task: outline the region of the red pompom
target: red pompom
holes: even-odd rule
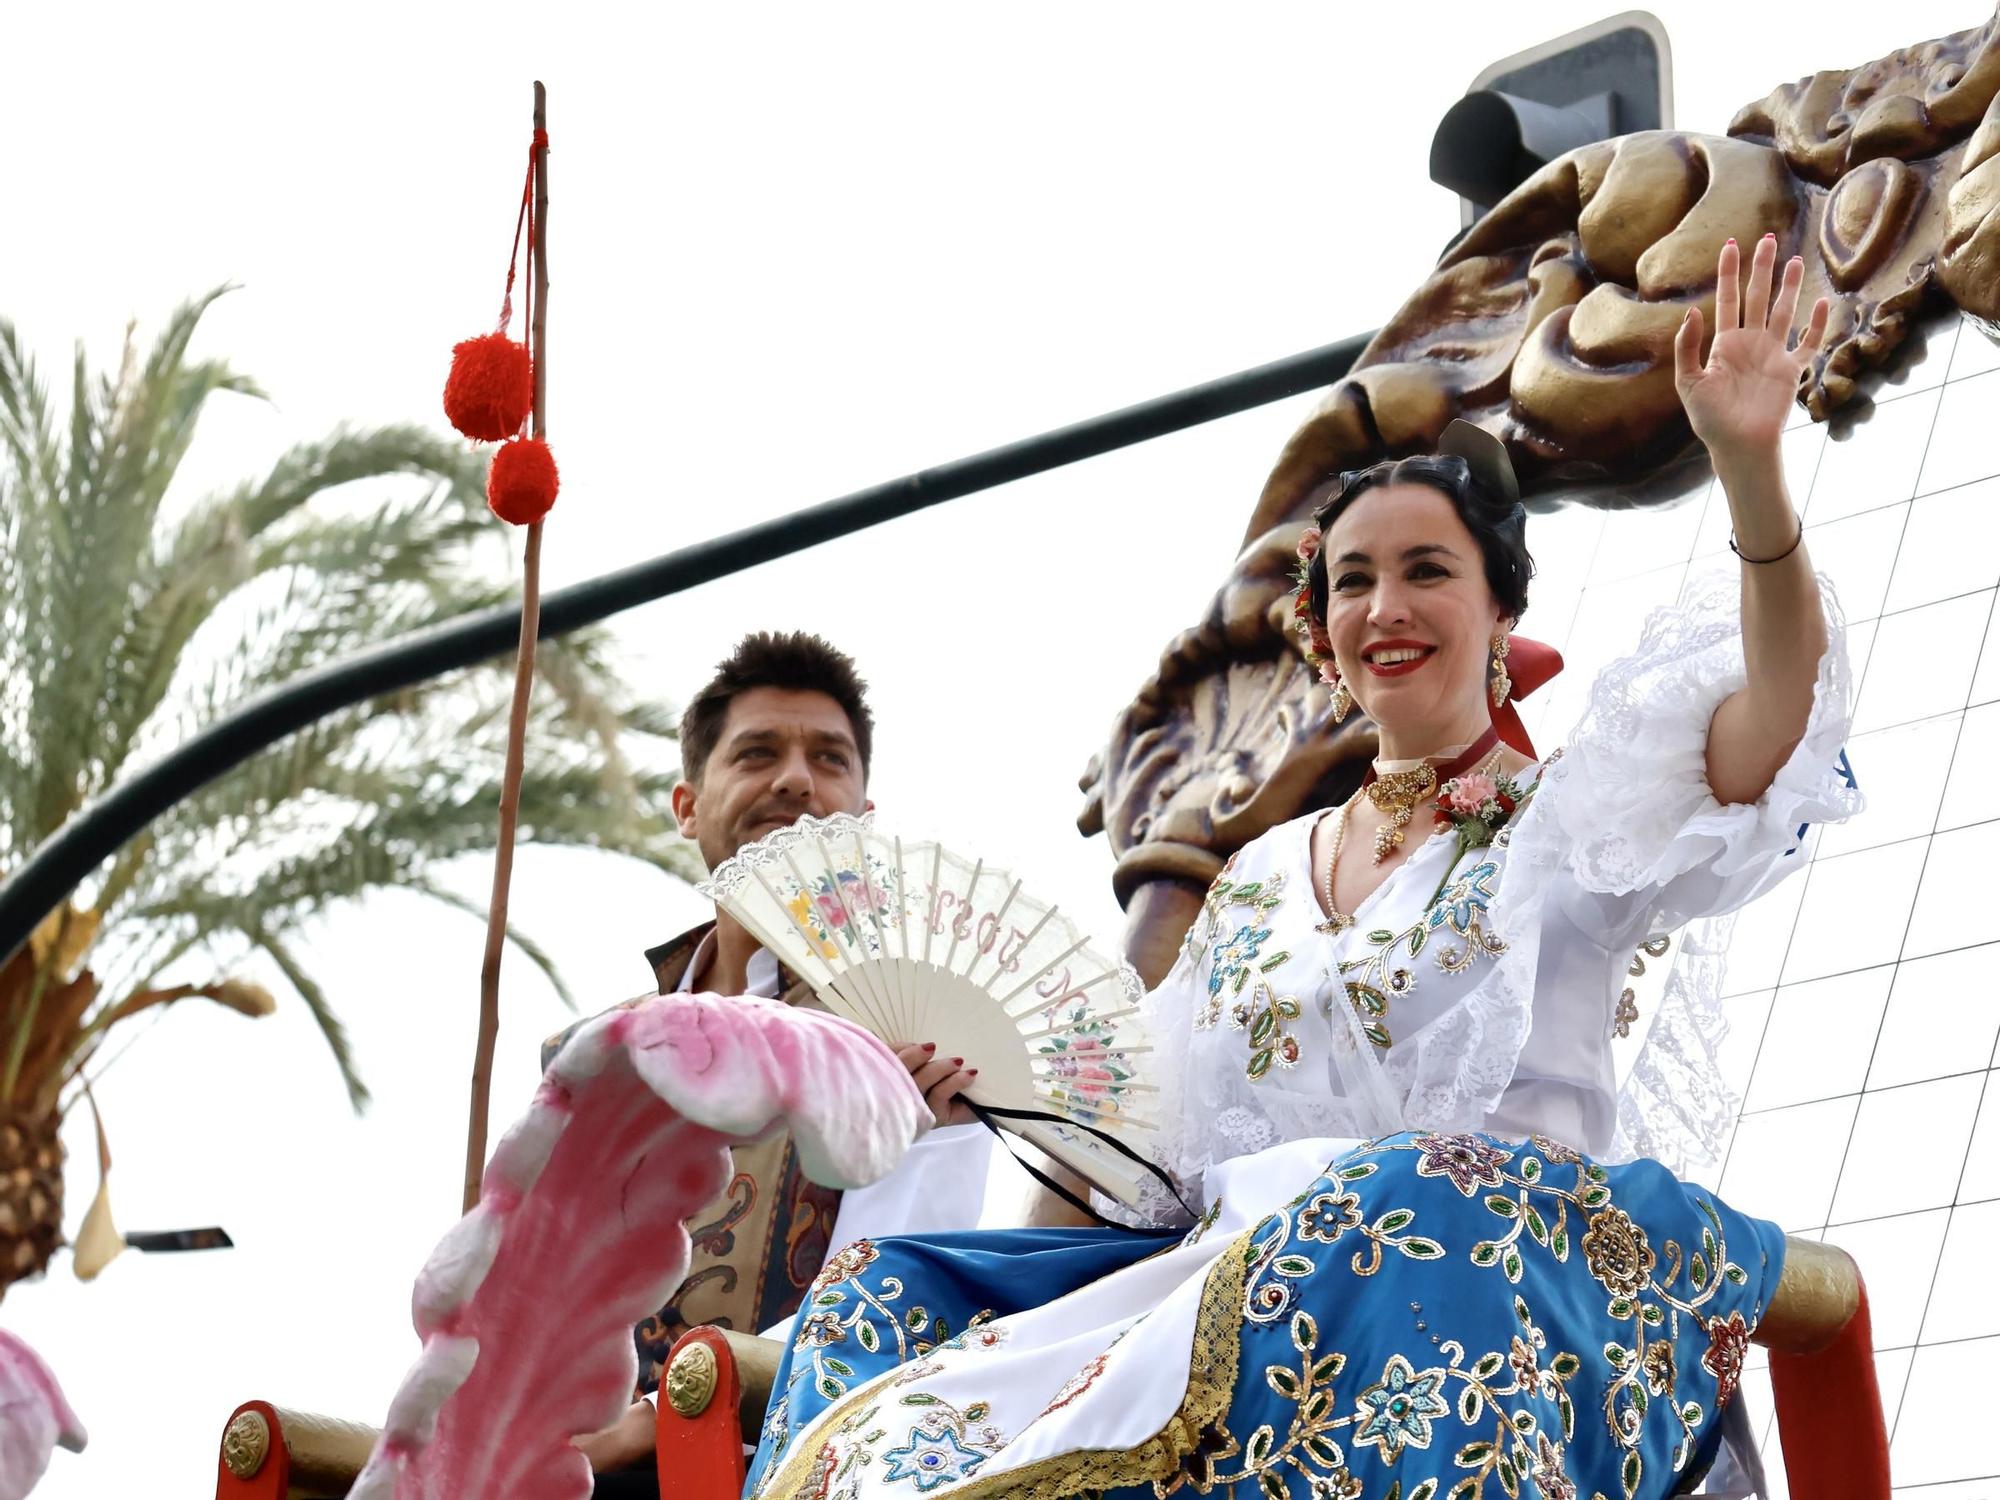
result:
[[[444,388],[444,409],[449,421],[459,432],[476,441],[503,441],[518,432],[533,407],[533,374],[531,357],[526,346],[497,332],[462,341],[454,347],[452,365]]]
[[[538,438],[517,438],[501,444],[489,470],[487,491],[490,509],[499,517],[513,525],[527,525],[541,520],[553,506],[559,487],[558,472],[548,443]]]

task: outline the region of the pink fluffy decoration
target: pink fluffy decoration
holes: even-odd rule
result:
[[[42,1477],[55,1446],[81,1452],[86,1442],[86,1433],[47,1366],[27,1344],[4,1330],[0,1330],[0,1500],[20,1500],[31,1492]]]
[[[424,1349],[394,1398],[374,1453],[350,1493],[353,1500],[586,1500],[592,1485],[588,1464],[570,1438],[607,1427],[628,1406],[638,1370],[630,1328],[659,1307],[684,1278],[691,1253],[684,1221],[716,1198],[729,1179],[729,1144],[788,1127],[807,1176],[829,1187],[865,1186],[893,1168],[931,1119],[909,1073],[879,1041],[845,1020],[772,1001],[686,994],[657,997],[598,1018],[577,1032],[554,1059],[527,1113],[502,1139],[486,1166],[480,1204],[447,1233],[416,1280],[412,1315]]]

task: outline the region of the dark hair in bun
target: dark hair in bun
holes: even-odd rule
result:
[[[1494,598],[1509,616],[1518,621],[1527,609],[1528,585],[1536,568],[1525,542],[1525,506],[1502,495],[1475,475],[1465,459],[1449,453],[1390,460],[1343,474],[1335,492],[1314,511],[1313,522],[1325,535],[1348,506],[1371,489],[1394,484],[1421,484],[1445,495],[1481,550],[1487,582]],[[1327,605],[1326,547],[1322,545],[1308,567],[1312,618],[1324,623]]]

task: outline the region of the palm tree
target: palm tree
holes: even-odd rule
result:
[[[426,623],[510,598],[503,529],[484,509],[484,457],[415,425],[345,431],[286,452],[263,479],[188,501],[171,487],[210,396],[262,394],[223,361],[190,356],[190,339],[221,288],[181,306],[142,362],[130,329],[116,377],[92,377],[79,347],[66,423],[60,423],[12,324],[0,319],[0,878],[118,778],[122,771],[270,685]],[[101,868],[0,972],[0,1285],[41,1270],[62,1237],[61,1119],[132,1019],[195,998],[262,1015],[275,1003],[242,966],[271,970],[312,1012],[358,1111],[367,1099],[338,1016],[297,950],[300,926],[327,906],[388,885],[467,905],[437,880],[444,860],[493,847],[511,662],[503,658],[324,719],[185,799]],[[669,812],[671,714],[621,687],[600,633],[545,643],[531,720],[520,824],[524,840],[614,850],[680,876],[695,868]],[[562,989],[546,955],[517,931],[511,940]]]

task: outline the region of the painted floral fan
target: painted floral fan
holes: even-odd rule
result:
[[[872,817],[841,814],[823,819],[807,817],[748,846],[716,869],[700,890],[739,921],[832,1010],[894,1046],[924,1040],[980,1070],[977,1084],[963,1095],[993,1127],[1014,1132],[1117,1201],[1133,1205],[1150,1169],[1143,1164],[1157,1089],[1138,1080],[1134,1057],[1152,1050],[1140,1028],[1141,981],[1129,964],[1101,956],[1071,920],[1005,870],[955,853],[931,840],[911,842],[876,831]]]

